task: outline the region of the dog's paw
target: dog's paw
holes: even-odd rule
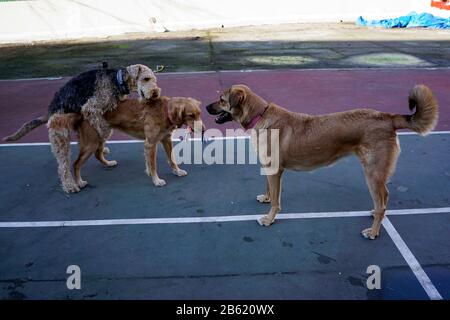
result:
[[[264,216],[257,220],[260,225],[263,226],[270,226],[274,221],[274,219],[268,215],[267,215],[265,216]]]
[[[110,161],[107,161],[106,166],[108,167],[112,167],[117,166],[118,162],[114,160]]]
[[[378,235],[377,233],[376,235],[374,231],[372,231],[372,228],[368,228],[362,231],[362,233],[363,237],[367,239],[374,240]]]
[[[155,179],[152,179],[155,186],[160,187],[164,186],[166,185],[166,181],[162,179],[158,178],[153,178]]]
[[[106,155],[110,154],[110,149],[108,147],[104,147],[103,150],[103,154]]]
[[[65,184],[62,186],[64,191],[67,193],[75,193],[80,192],[80,188],[74,183],[67,183],[69,184]]]
[[[88,182],[83,180],[80,180],[77,184],[80,189],[84,188],[85,187],[88,185]]]
[[[187,171],[180,169],[176,169],[172,170],[173,174],[180,177],[185,176],[187,175]]]
[[[267,195],[263,194],[262,195],[258,195],[256,198],[257,201],[261,203],[268,203],[270,202],[270,198]]]

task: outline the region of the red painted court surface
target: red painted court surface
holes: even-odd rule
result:
[[[402,113],[408,113],[407,96],[410,89],[416,84],[422,83],[428,85],[436,95],[441,107],[439,123],[436,130],[445,131],[450,130],[450,113],[448,109],[450,102],[450,69],[385,69],[379,70],[360,69],[356,70],[299,70],[277,71],[253,71],[249,72],[231,71],[203,73],[187,73],[157,74],[158,81],[164,95],[173,96],[189,96],[201,100],[204,106],[218,98],[218,92],[234,84],[246,84],[266,100],[277,104],[293,111],[315,114],[329,113],[362,107],[367,107],[383,111]],[[25,122],[45,113],[54,93],[69,79],[65,78],[53,80],[40,79],[36,80],[0,81],[0,107],[2,114],[0,121],[0,136],[4,136],[13,132]],[[19,142],[48,142],[46,127],[42,127],[35,130]],[[217,127],[212,116],[207,115],[206,110],[203,114],[203,119],[208,128]],[[237,128],[236,124],[229,124],[220,126],[221,131],[227,128]],[[112,139],[130,139],[116,133]]]

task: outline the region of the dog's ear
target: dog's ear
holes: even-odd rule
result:
[[[232,87],[230,90],[229,95],[229,99],[230,109],[232,109],[236,107],[242,103],[244,101],[245,97],[245,92],[242,88]]]
[[[171,119],[174,124],[180,125],[184,122],[183,121],[185,114],[185,108],[184,104],[180,103],[175,99],[170,99],[169,102],[169,110],[173,110],[171,112]]]
[[[124,81],[126,82],[130,82],[132,80],[131,77],[131,76],[127,68],[126,69],[122,69],[122,76]]]
[[[139,64],[135,65],[131,65],[126,68],[132,79],[135,81],[138,79],[140,74],[142,70],[142,66]]]
[[[178,108],[177,113],[178,123],[183,123],[183,121],[185,117],[185,107],[184,105],[180,105]]]
[[[189,99],[193,104],[199,108],[200,108],[201,104],[201,101],[197,100],[193,98],[189,98]]]

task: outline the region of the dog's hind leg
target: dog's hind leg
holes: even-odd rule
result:
[[[74,170],[75,180],[79,188],[83,188],[89,183],[81,178],[81,168],[82,166],[96,150],[97,149],[93,148],[80,147],[79,155],[74,163]]]
[[[388,198],[388,190],[386,186],[386,181],[381,177],[374,174],[369,174],[369,177],[366,178],[368,187],[374,203],[373,218],[374,218],[373,223],[371,227],[363,230],[362,235],[366,238],[373,240],[379,235],[382,219],[384,218],[385,212],[387,206]]]
[[[387,207],[389,193],[386,185],[395,168],[396,163],[399,153],[399,149],[396,143],[395,145],[384,145],[369,153],[362,161],[367,184],[374,204],[373,217],[373,222],[371,227],[363,230],[362,234],[364,237],[372,240],[379,236],[382,220],[384,218]]]
[[[110,149],[109,148],[104,146],[103,149],[103,154],[106,155],[110,154]]]
[[[280,202],[281,194],[281,190],[282,174],[284,170],[280,168],[277,173],[267,176],[270,190],[270,196],[271,208],[268,214],[259,219],[258,222],[261,225],[266,226],[270,226],[274,222],[276,215],[280,212],[281,208]]]
[[[111,129],[109,129],[109,135],[107,139],[103,141],[102,146],[103,148],[102,153],[103,151],[103,156],[110,154],[110,149],[107,147],[105,145],[106,140],[107,140],[112,136],[113,132],[113,130]]]
[[[70,163],[71,155],[69,130],[66,128],[52,128],[49,121],[49,140],[51,144],[51,148],[54,155],[57,161],[58,165],[58,172],[63,190],[68,193],[79,192],[80,190],[73,177],[70,170]]]
[[[104,165],[108,167],[113,167],[117,165],[118,164],[117,161],[113,160],[109,161],[110,160],[105,159],[104,155],[109,153],[109,148],[106,148],[103,143],[102,142],[98,149],[95,152],[95,156],[97,160],[98,160]]]

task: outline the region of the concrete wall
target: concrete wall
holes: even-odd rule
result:
[[[449,12],[430,8],[430,0],[289,0],[266,1],[262,0],[113,0],[33,0],[29,1],[0,2],[0,43],[19,42],[27,42],[41,40],[69,39],[85,37],[102,37],[132,32],[160,32],[167,29],[172,31],[226,26],[225,27],[264,24],[310,22],[325,22],[354,21],[360,15],[369,18],[381,18],[399,16],[414,10],[420,12],[425,11],[445,15]]]

